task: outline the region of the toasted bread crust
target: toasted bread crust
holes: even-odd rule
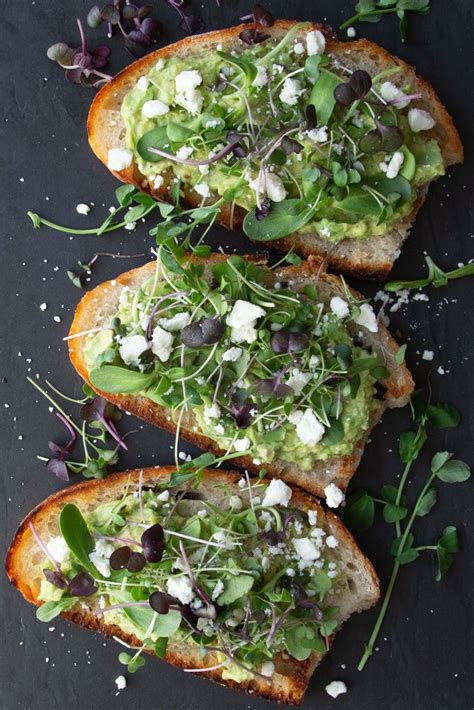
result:
[[[368,344],[378,352],[390,371],[390,377],[385,381],[386,391],[384,401],[374,410],[368,430],[355,447],[351,455],[335,457],[329,461],[319,461],[311,471],[302,471],[297,465],[278,461],[265,466],[269,476],[281,478],[287,482],[299,486],[320,497],[324,497],[324,488],[331,482],[345,490],[358,465],[371,430],[387,408],[405,406],[413,390],[413,380],[405,364],[397,365],[394,358],[399,346],[381,323],[377,334],[366,334]],[[78,335],[105,321],[108,316],[104,314],[116,306],[118,295],[123,287],[139,282],[156,267],[152,261],[146,266],[126,272],[110,282],[105,282],[86,294],[78,305],[70,331],[69,350],[72,364],[81,377],[92,387],[84,355],[86,336]],[[176,424],[168,410],[144,397],[129,395],[112,394],[96,390],[102,396],[122,409],[172,433],[176,431]],[[321,260],[313,257],[299,266],[279,269],[275,276],[279,280],[302,285],[319,280],[320,287],[326,289],[328,294],[341,293],[340,280],[336,277],[324,272]],[[187,418],[183,417],[180,430],[182,438],[200,447],[221,456],[225,453],[217,443],[199,431],[191,414]],[[254,473],[259,473],[259,466],[247,455],[235,460],[237,464]],[[203,261],[208,265],[227,258],[216,254]],[[265,258],[248,257],[264,266]]]
[[[186,56],[201,49],[205,51],[220,42],[226,49],[239,47],[238,35],[246,25],[239,26],[192,37],[187,37],[176,43],[160,49],[135,62],[120,73],[96,95],[89,112],[88,123],[89,142],[95,154],[107,166],[108,148],[120,145],[124,138],[125,133],[119,110],[122,98],[135,84],[139,77],[148,72],[158,59],[173,56]],[[271,246],[285,251],[292,248],[302,256],[317,255],[326,257],[329,267],[360,277],[380,280],[387,277],[426,195],[420,195],[411,213],[384,236],[372,236],[365,239],[345,239],[337,243],[332,243],[317,234],[293,234],[281,240],[270,242]],[[438,140],[446,167],[463,162],[463,150],[459,135],[450,116],[431,85],[417,75],[412,67],[374,43],[362,39],[351,42],[339,42],[329,27],[315,23],[303,23],[301,33],[317,28],[325,34],[328,53],[341,58],[346,66],[365,68],[374,74],[389,68],[400,67],[403,81],[411,83],[413,90],[422,94],[422,98],[416,102],[418,106],[429,111],[436,120],[436,126],[427,134]],[[170,192],[171,180],[165,180],[161,188],[157,191],[133,164],[129,169],[114,173],[119,180],[129,183],[163,201],[172,201]],[[231,222],[230,208],[225,206],[219,216],[219,223],[231,229],[240,230],[247,211],[241,208],[236,209]],[[297,23],[279,19],[273,27],[265,30],[275,37],[281,37]],[[196,192],[184,188],[183,203],[190,207],[198,205]],[[116,127],[112,130],[109,123],[112,113]],[[397,74],[392,81],[397,81]]]
[[[106,481],[92,480],[73,485],[54,494],[34,508],[21,523],[7,553],[5,567],[10,581],[31,604],[40,605],[38,583],[32,584],[30,562],[35,544],[29,525],[31,521],[40,534],[50,519],[56,519],[63,505],[71,501],[81,507],[116,498],[129,482],[137,483],[140,475],[140,469],[111,475]],[[222,684],[282,703],[300,704],[314,669],[322,658],[314,653],[307,661],[297,662],[290,658],[291,676],[277,674],[269,681],[257,678],[241,683],[223,679],[220,669],[207,672],[205,677]],[[367,590],[359,611],[375,604],[379,597],[379,582],[373,567],[357,546],[349,532],[332,512],[324,512],[317,500],[295,487],[291,504],[303,510],[314,509],[318,510],[318,524],[323,524],[336,536],[354,564],[361,570]],[[72,611],[62,614],[65,619],[83,627],[98,631],[109,637],[114,636],[136,648],[141,645],[139,639],[113,624],[108,624],[90,610],[85,610],[78,605]],[[166,661],[179,668],[203,668],[214,665],[218,662],[214,653],[208,653],[203,659],[198,650],[188,645],[170,643],[166,655]],[[215,483],[234,485],[241,476],[234,472],[207,470],[203,474],[203,484],[213,487]],[[170,467],[143,468],[143,484],[152,485],[167,479],[174,469]]]

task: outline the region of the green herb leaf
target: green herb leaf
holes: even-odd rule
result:
[[[134,393],[146,390],[153,382],[156,376],[154,372],[148,373],[142,373],[122,367],[107,365],[92,369],[89,375],[92,385],[99,390],[110,393],[122,393],[120,394]]]
[[[440,428],[453,428],[458,426],[461,420],[460,414],[454,406],[440,402],[436,404],[429,404],[426,409],[426,416],[431,425]]]
[[[436,489],[432,488],[427,491],[418,504],[417,508],[416,513],[419,517],[423,517],[427,515],[431,510],[436,503],[437,499]]]
[[[247,594],[253,586],[254,582],[254,578],[252,576],[244,574],[240,574],[235,576],[231,576],[224,580],[224,590],[217,599],[218,604],[222,606],[231,604]]]
[[[322,55],[317,54],[307,57],[304,67],[304,71],[307,76],[314,81],[318,79],[319,75],[319,67],[321,60]]]
[[[273,203],[269,215],[260,220],[257,219],[254,212],[249,212],[245,218],[243,227],[246,235],[252,240],[264,242],[282,238],[298,230],[311,219],[314,213],[314,208],[308,206],[304,200],[293,198],[276,203]]]
[[[424,427],[420,427],[416,433],[411,431],[404,432],[400,435],[399,444],[399,454],[402,462],[406,464],[416,459],[423,446],[426,441],[427,436]]]
[[[36,611],[36,618],[40,621],[45,622],[49,622],[64,612],[70,610],[78,601],[78,597],[67,597],[61,599],[58,601],[50,601],[42,604]]]
[[[251,84],[255,78],[257,74],[257,68],[255,64],[247,59],[246,59],[241,56],[238,57],[223,51],[217,49],[217,55],[223,59],[228,63],[240,69],[249,84]]]
[[[340,77],[323,70],[320,74],[311,92],[308,103],[315,107],[319,125],[327,125],[336,105],[336,101],[334,97],[334,90],[341,82]]]
[[[342,519],[346,526],[352,531],[361,532],[368,530],[372,525],[374,521],[375,509],[374,502],[371,496],[364,489],[350,493],[347,497],[346,504],[342,513]]]
[[[89,555],[94,549],[95,544],[87,525],[78,507],[72,504],[66,504],[60,513],[59,522],[60,531],[67,545],[80,564],[94,577],[100,576],[97,570],[90,560]]]
[[[470,468],[467,464],[459,460],[451,459],[436,470],[437,477],[442,481],[446,483],[456,483],[463,482],[469,479],[471,474]]]
[[[385,522],[389,523],[393,523],[398,522],[402,520],[407,516],[408,510],[404,507],[396,505],[392,503],[387,503],[383,509],[383,515]]]
[[[164,126],[160,126],[149,131],[142,136],[138,142],[136,149],[139,155],[144,161],[156,162],[164,159],[155,153],[150,152],[148,148],[153,147],[170,153],[170,140],[167,133],[166,125]]]
[[[168,638],[166,637],[162,637],[157,640],[154,645],[154,653],[160,658],[164,658],[166,657],[166,653],[168,642]]]
[[[404,345],[400,346],[395,355],[395,360],[398,365],[401,365],[405,360],[405,356],[407,345],[403,344]]]
[[[115,190],[115,194],[117,201],[121,207],[127,207],[132,200],[136,192],[136,188],[132,185],[126,184],[122,185]]]
[[[320,653],[325,653],[326,649],[325,645],[318,632],[312,626],[301,623],[300,625],[285,630],[285,646],[289,654],[294,658],[301,661],[307,659],[313,651]]]
[[[444,530],[442,535],[438,541],[436,552],[437,552],[438,568],[437,573],[435,577],[436,581],[440,581],[446,573],[452,564],[454,559],[454,554],[460,550],[459,540],[456,528],[453,526],[447,526]]]
[[[176,633],[180,626],[182,617],[180,612],[172,609],[165,614],[158,614],[150,607],[125,607],[123,612],[134,624],[142,630],[148,630],[149,634],[157,635],[161,637],[169,637]],[[153,620],[152,630],[149,630],[151,625]]]

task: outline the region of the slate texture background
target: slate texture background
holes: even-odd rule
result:
[[[34,457],[47,452],[47,441],[64,432],[26,380],[27,373],[51,379],[56,386],[78,397],[81,385],[68,362],[67,349],[62,342],[80,294],[67,279],[66,270],[100,250],[132,254],[148,251],[152,245],[144,224],[131,234],[70,238],[43,228],[35,232],[25,213],[30,208],[58,221],[80,227],[99,223],[113,199],[115,180],[93,156],[87,145],[85,120],[93,92],[67,83],[58,68],[45,57],[46,48],[57,40],[76,42],[75,15],[85,16],[93,0],[0,1],[0,62],[2,198],[0,204],[1,261],[0,422],[2,461],[0,491],[2,551],[6,548],[22,516],[61,485]],[[472,709],[472,622],[473,537],[469,524],[473,510],[473,482],[458,486],[438,486],[440,501],[431,515],[417,524],[417,541],[434,540],[447,523],[458,525],[464,549],[444,583],[434,583],[434,561],[427,556],[403,570],[374,656],[362,674],[355,669],[376,615],[374,610],[351,620],[339,635],[331,653],[318,670],[307,695],[304,708],[363,710],[386,707],[392,710]],[[117,661],[117,645],[58,620],[43,626],[2,575],[0,580],[2,637],[0,648],[0,705],[6,710],[20,709],[157,708],[264,710],[271,705],[186,675],[151,659],[117,698],[114,678],[124,671]],[[402,45],[393,17],[377,25],[358,25],[358,35],[372,38],[411,63],[433,83],[460,128],[467,155],[466,163],[433,186],[393,275],[417,278],[423,271],[423,253],[428,252],[442,267],[452,267],[473,257],[473,149],[472,112],[474,79],[472,44],[473,10],[469,0],[433,0],[432,14],[425,18],[410,17],[408,43]],[[434,398],[452,402],[462,411],[463,423],[460,429],[434,432],[414,472],[414,484],[426,475],[428,461],[434,451],[447,449],[473,463],[470,434],[472,430],[473,362],[472,280],[461,280],[437,291],[429,289],[429,302],[414,302],[391,315],[392,326],[408,343],[408,361],[420,386],[431,369]],[[401,468],[396,452],[398,434],[409,425],[409,411],[390,412],[375,432],[353,484],[379,493],[382,483],[395,482]],[[335,26],[352,14],[353,1],[266,0],[275,16],[326,21]],[[171,437],[145,425],[134,437],[128,455],[121,458],[121,467],[172,462]],[[236,24],[240,15],[250,12],[250,2],[224,0],[221,10],[211,1],[190,3],[212,29]],[[381,523],[358,539],[386,583],[390,562],[388,550],[391,532]],[[162,1],[155,1],[165,31],[159,46],[182,37],[175,13]],[[147,260],[103,260],[94,269],[93,284]],[[216,228],[211,242],[230,250],[249,250],[245,239]],[[343,679],[349,687],[348,694],[332,701],[323,688],[332,679]],[[115,38],[112,68],[115,72],[131,60]],[[78,216],[74,208],[78,202],[96,203],[89,217]],[[423,349],[434,350],[433,363],[421,360]],[[375,285],[355,284],[371,295],[379,289]],[[100,32],[88,32],[92,42],[104,39]],[[136,423],[128,417],[125,425],[132,429]],[[447,373],[441,377],[435,370],[441,366]]]

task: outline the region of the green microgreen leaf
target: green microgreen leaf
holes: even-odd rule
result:
[[[78,601],[78,597],[66,597],[56,601],[51,601],[43,603],[36,611],[36,617],[38,620],[46,623],[51,621],[62,613],[71,609]]]
[[[72,504],[66,504],[62,510],[59,519],[59,525],[63,538],[74,556],[87,571],[94,577],[100,576],[97,570],[88,557],[93,552],[95,544],[87,525],[78,507]]]
[[[150,387],[156,377],[154,372],[148,373],[143,373],[131,370],[127,368],[110,365],[102,365],[101,367],[95,368],[90,372],[89,377],[93,386],[102,391],[110,393],[119,393],[123,394],[140,392],[145,390]]]
[[[358,532],[362,532],[367,530],[373,525],[375,514],[375,507],[373,499],[367,491],[359,490],[349,494],[346,499],[346,504],[342,513],[342,519],[346,526],[351,530]]]
[[[431,425],[440,428],[453,428],[458,426],[461,420],[460,414],[454,406],[440,402],[435,404],[429,404],[426,409],[426,416]]]
[[[459,540],[457,531],[454,526],[447,526],[444,530],[437,544],[436,550],[437,554],[438,566],[437,572],[435,577],[436,581],[440,581],[444,576],[451,566],[454,560],[454,554],[460,550]]]

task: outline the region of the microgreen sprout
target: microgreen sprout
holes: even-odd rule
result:
[[[470,262],[453,270],[445,272],[436,264],[430,256],[425,256],[425,261],[428,268],[428,274],[426,278],[411,280],[393,280],[386,283],[383,290],[391,292],[403,289],[417,289],[426,287],[432,285],[437,288],[447,285],[450,280],[454,280],[465,277],[474,275],[474,262]]]
[[[107,252],[96,252],[90,260],[85,263],[78,260],[79,270],[67,270],[67,275],[72,284],[78,288],[84,288],[84,279],[90,277],[92,273],[92,266],[102,257],[109,257],[113,259],[132,259],[146,256],[146,253],[134,254],[118,254]]]
[[[87,16],[88,26],[95,29],[104,23],[108,28],[108,35],[111,36],[117,29],[123,38],[126,49],[136,57],[141,57],[157,40],[162,32],[159,22],[151,16],[153,9],[150,5],[139,6],[126,0],[124,4],[121,0],[114,0],[113,4],[109,3],[100,8],[96,6],[92,7]]]
[[[105,74],[98,70],[103,68],[107,63],[108,58],[111,52],[110,48],[105,45],[98,45],[93,49],[89,49],[87,45],[81,21],[77,18],[77,24],[79,29],[81,44],[79,48],[75,49],[62,42],[52,45],[47,51],[48,58],[57,63],[61,68],[65,69],[66,78],[72,83],[95,87],[103,85],[112,79],[112,76]]]
[[[385,14],[396,14],[399,20],[400,34],[403,42],[407,32],[407,13],[411,12],[420,15],[427,15],[430,10],[430,0],[359,0],[355,6],[356,14],[340,25],[341,30],[346,29],[357,22],[367,22],[376,23],[380,21]]]
[[[452,526],[445,528],[438,542],[433,545],[416,545],[412,529],[417,518],[426,516],[436,503],[437,494],[433,484],[436,480],[446,483],[458,483],[466,481],[470,476],[470,469],[464,462],[454,459],[452,453],[442,451],[434,455],[431,462],[431,472],[418,494],[411,511],[408,507],[405,492],[409,474],[427,440],[427,424],[439,428],[448,428],[458,426],[461,417],[456,409],[450,405],[425,401],[420,391],[413,396],[411,404],[414,422],[418,425],[416,431],[406,431],[400,436],[399,453],[404,467],[398,486],[384,485],[380,499],[363,490],[355,491],[349,495],[343,515],[344,522],[353,530],[367,530],[373,524],[376,504],[382,505],[384,521],[395,526],[395,536],[391,548],[394,561],[391,574],[375,625],[358,666],[359,670],[363,669],[372,654],[388,608],[401,567],[414,561],[424,551],[436,551],[438,566],[435,578],[439,582],[452,564],[455,552],[460,551],[456,528]]]

